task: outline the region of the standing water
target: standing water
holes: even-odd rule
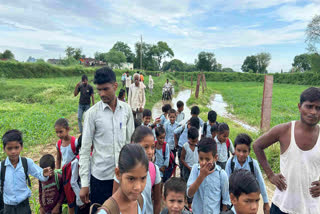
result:
[[[255,133],[259,132],[258,128],[251,126],[242,121],[238,119],[233,115],[229,113],[228,112],[226,109],[228,106],[228,104],[224,102],[223,98],[221,94],[215,94],[215,96],[213,100],[211,100],[210,104],[209,104],[206,106],[210,108],[215,111],[216,111],[217,114],[223,117],[229,118],[235,122],[240,125],[247,130]]]

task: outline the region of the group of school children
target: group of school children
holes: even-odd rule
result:
[[[112,197],[98,209],[97,213],[120,213],[110,208],[112,200],[117,203],[119,207],[124,206],[128,207],[128,213],[135,209],[140,213],[152,214],[205,213],[257,213],[260,194],[262,195],[265,213],[268,213],[269,207],[265,184],[257,161],[249,157],[252,139],[246,134],[240,134],[235,138],[234,143],[229,139],[229,126],[225,123],[217,123],[217,113],[213,111],[208,112],[208,121],[204,122],[198,116],[201,110],[195,105],[191,110],[191,117],[186,124],[180,124],[185,118],[183,101],[178,101],[176,110],[171,108],[169,104],[163,106],[163,115],[151,122],[152,114],[147,108],[143,112],[143,121],[135,123],[136,127],[131,139],[132,143],[124,146],[121,150],[115,172],[113,193]],[[15,130],[8,131],[2,136],[3,148],[8,157],[1,164],[1,191],[3,195],[3,213],[31,213],[29,202],[31,192],[27,185],[28,175],[30,174],[39,179],[39,198],[41,214],[54,213],[62,213],[62,203],[68,203],[68,213],[89,213],[90,204],[84,204],[80,198],[81,183],[79,177],[79,151],[81,147],[81,136],[77,139],[69,134],[70,127],[66,118],[59,118],[55,124],[55,131],[60,140],[56,143],[57,153],[56,160],[50,153],[42,156],[39,163],[40,167],[29,158],[19,157],[23,146],[22,132]],[[178,158],[181,178],[176,170],[176,159]],[[162,209],[162,200],[166,207]]]

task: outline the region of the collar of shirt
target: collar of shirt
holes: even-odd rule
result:
[[[9,165],[13,167],[14,169],[14,167],[9,159],[9,157],[7,157],[4,164],[5,166],[9,166]],[[17,168],[19,167],[17,166],[22,166],[22,163],[20,155],[19,157],[19,161],[16,167]]]
[[[117,101],[116,105],[116,109],[114,110],[120,110],[118,109],[122,108],[122,103],[120,102],[119,101],[117,98],[116,103]],[[102,102],[102,107],[104,111],[106,108],[107,108],[112,111],[111,107],[106,103]]]
[[[216,135],[214,139],[216,142],[217,143],[219,143],[222,144],[226,142],[221,143],[217,137]]]

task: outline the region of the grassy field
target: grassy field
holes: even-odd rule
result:
[[[55,139],[54,123],[58,118],[63,117],[70,119],[70,117],[76,117],[77,113],[79,97],[74,97],[73,93],[75,85],[81,80],[81,76],[77,77],[50,78],[32,79],[11,79],[7,80],[1,79],[2,90],[0,92],[0,137],[9,129],[18,129],[22,131],[24,136],[24,149],[27,153],[34,146],[40,144],[45,144]],[[161,99],[161,88],[165,81],[165,75],[158,77],[154,77],[155,83],[153,96],[149,95],[149,90],[146,90],[146,97],[147,101],[146,108],[152,109],[153,103]],[[71,124],[71,134],[75,136],[78,132],[77,120],[73,120]],[[95,100],[97,103],[100,99],[95,89]],[[92,86],[92,74],[89,77],[89,82]],[[148,84],[148,77],[145,77],[145,83]],[[0,158],[4,157],[3,149]],[[120,76],[116,79],[120,81]],[[119,82],[119,87],[123,84]],[[120,89],[118,86],[117,94]]]

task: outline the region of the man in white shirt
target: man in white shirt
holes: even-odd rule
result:
[[[130,85],[128,99],[128,104],[130,105],[134,115],[136,119],[142,120],[142,116],[146,100],[145,95],[145,85],[141,82],[140,81],[140,75],[136,73],[133,77],[134,79],[134,83]]]
[[[115,94],[118,86],[114,72],[107,66],[96,71],[94,78],[94,82],[96,85],[101,100],[93,106],[86,112],[84,122],[84,127],[82,139],[82,144],[79,163],[80,167],[81,188],[80,195],[81,200],[85,203],[89,203],[89,173],[91,173],[90,182],[90,199],[91,203],[97,203],[101,204],[112,195],[114,172],[118,159],[121,148],[126,144],[129,144],[134,128],[134,122],[132,112],[130,106],[124,102],[119,102]],[[92,146],[93,148],[92,157],[90,165],[90,155]]]

